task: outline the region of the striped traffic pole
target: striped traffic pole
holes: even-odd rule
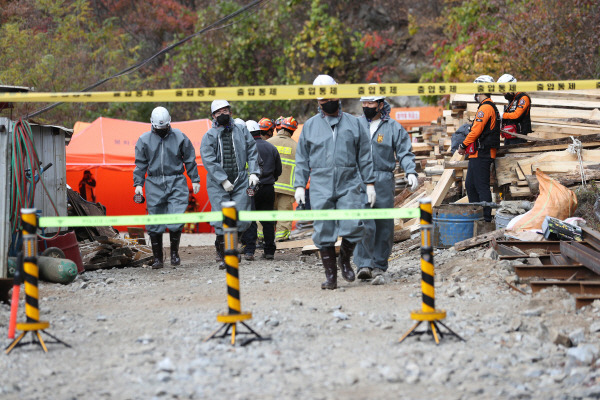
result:
[[[247,325],[244,321],[252,318],[252,314],[247,312],[245,313],[241,311],[240,287],[239,272],[239,258],[237,249],[238,239],[238,232],[237,228],[238,216],[235,201],[222,202],[224,242],[226,273],[228,313],[217,315],[217,321],[225,324],[204,340],[218,337],[221,338],[226,337],[231,330],[231,344],[235,345],[236,334],[252,334],[256,336],[245,341],[243,345],[247,344],[254,340],[266,340],[264,338]],[[237,332],[237,324],[238,322],[247,328],[250,332]],[[221,330],[225,330],[221,335],[217,336]]]
[[[6,348],[6,354],[16,347],[27,332],[32,332],[37,341],[44,351],[48,351],[40,332],[50,327],[50,323],[46,321],[40,321],[38,280],[39,276],[39,269],[37,263],[37,222],[36,209],[21,209],[23,246],[23,266],[25,293],[25,301],[26,323],[16,323],[16,329],[23,332]],[[70,347],[70,346],[46,332],[45,333],[53,338],[58,342]],[[35,343],[33,340],[29,343]]]
[[[417,321],[414,325],[399,341],[401,342],[407,337],[414,334],[428,333],[432,335],[436,343],[439,344],[439,339],[444,336],[437,325],[438,322],[452,334],[462,340],[462,338],[441,322],[446,316],[446,310],[436,310],[435,305],[434,265],[432,235],[433,230],[432,209],[431,199],[425,198],[420,201],[420,220],[421,242],[421,275],[422,305],[421,310],[411,312],[411,319]],[[418,332],[414,330],[425,320],[428,328],[426,332]]]

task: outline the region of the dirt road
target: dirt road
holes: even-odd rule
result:
[[[399,248],[394,252],[385,285],[375,286],[365,282],[343,283],[336,291],[321,291],[322,267],[314,255],[301,263],[298,249],[276,253],[276,260],[240,263],[242,310],[254,313],[249,325],[272,340],[232,347],[228,339],[202,340],[220,326],[215,315],[226,311],[225,272],[217,269],[213,247],[185,247],[182,252],[182,266],[160,270],[126,268],[84,273],[72,285],[41,284],[41,316],[52,323],[49,332],[72,345],[72,349],[50,343],[47,355],[35,346],[18,347],[9,355],[0,355],[0,398],[5,399],[171,399],[420,399],[522,398],[565,399],[600,395],[596,362],[599,346],[598,307],[589,307],[576,314],[572,297],[558,289],[526,296],[510,288],[504,281],[512,276],[510,264],[484,258],[482,249],[461,253],[437,251],[437,306],[448,310],[447,324],[467,340],[463,343],[447,335],[437,347],[430,336],[411,337],[399,345],[398,340],[413,324],[409,312],[420,307],[420,274],[418,249],[405,253]],[[9,308],[3,305],[0,312],[0,329],[5,347]],[[571,349],[552,343],[570,335],[577,346]],[[21,304],[20,320],[25,318]]]

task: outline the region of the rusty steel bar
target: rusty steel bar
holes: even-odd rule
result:
[[[582,264],[596,273],[600,275],[600,253],[586,246],[579,242],[568,242],[564,241],[560,243],[560,252],[564,255]]]
[[[588,280],[600,279],[600,275],[581,265],[576,266],[570,265],[538,265],[534,266],[526,265],[518,265],[514,267],[517,275],[521,278],[536,278],[557,279],[561,279],[565,280],[575,276],[573,279],[583,280],[590,279]]]
[[[600,281],[575,281],[553,280],[548,280],[544,281],[533,281],[529,283],[534,293],[546,288],[554,286],[561,288],[564,288],[568,292],[574,294],[600,295]]]

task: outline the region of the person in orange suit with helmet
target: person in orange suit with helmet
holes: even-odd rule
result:
[[[502,129],[511,132],[515,132],[522,135],[526,135],[532,132],[531,119],[530,120],[531,99],[527,93],[521,92],[508,92],[503,95],[509,101],[508,105],[504,107],[504,112],[502,116]],[[505,139],[503,144],[507,145],[525,143],[525,139],[515,137],[502,131],[502,135]],[[504,74],[498,79],[497,83],[513,83],[518,82],[516,78],[509,74]]]

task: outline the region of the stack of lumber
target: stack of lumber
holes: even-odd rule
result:
[[[83,262],[85,270],[91,270],[104,269],[116,267],[140,267],[146,262],[152,261],[152,249],[148,246],[138,244],[134,241],[116,238],[100,237],[96,237],[94,242],[80,243],[79,245],[82,255]]]
[[[532,101],[531,116],[533,132],[528,135],[530,139],[529,143],[499,148],[495,165],[495,190],[504,194],[506,198],[528,198],[537,195],[537,182],[534,172],[539,169],[568,187],[578,186],[581,182],[581,173],[577,155],[566,150],[573,143],[571,136],[580,140],[584,149],[582,153],[584,171],[587,179],[600,179],[600,151],[593,149],[600,148],[600,90],[588,91],[538,92],[530,93]],[[472,95],[457,94],[452,97],[450,110],[444,111],[444,122],[448,127],[448,134],[452,133],[463,124],[471,121],[478,106]],[[503,96],[491,96],[501,111],[507,103]]]
[[[532,130],[531,137],[546,139],[558,139],[573,136],[578,136],[594,134],[600,134],[600,90],[592,90],[588,91],[552,92],[529,92],[532,104],[531,110]],[[452,125],[454,130],[462,124],[473,118],[478,107],[472,95],[464,94],[455,94],[451,100],[452,104],[450,117],[445,117],[449,113],[444,113],[446,125]],[[501,112],[507,103],[505,97],[493,95],[492,98]]]
[[[539,169],[551,176],[567,187],[575,187],[581,183],[580,165],[577,155],[566,150],[572,143],[571,135],[581,141],[583,149],[581,153],[585,175],[588,180],[600,179],[600,89],[587,91],[539,92],[530,93],[532,100],[531,120],[534,132],[530,134],[528,143],[503,147],[498,150],[495,168],[491,176],[491,183],[495,194],[502,192],[505,199],[518,198],[535,198],[538,192],[535,170]],[[455,94],[451,98],[450,109],[444,111],[441,120],[427,127],[422,127],[410,132],[413,139],[413,151],[415,152],[420,181],[419,189],[413,193],[399,185],[394,207],[416,208],[421,198],[430,197],[434,207],[454,201],[466,194],[464,183],[468,161],[462,156],[449,153],[452,135],[463,123],[470,123],[478,105],[472,95]],[[414,233],[418,228],[418,219],[396,222]],[[503,96],[492,96],[500,111],[507,102]],[[395,177],[402,182],[403,174]]]

